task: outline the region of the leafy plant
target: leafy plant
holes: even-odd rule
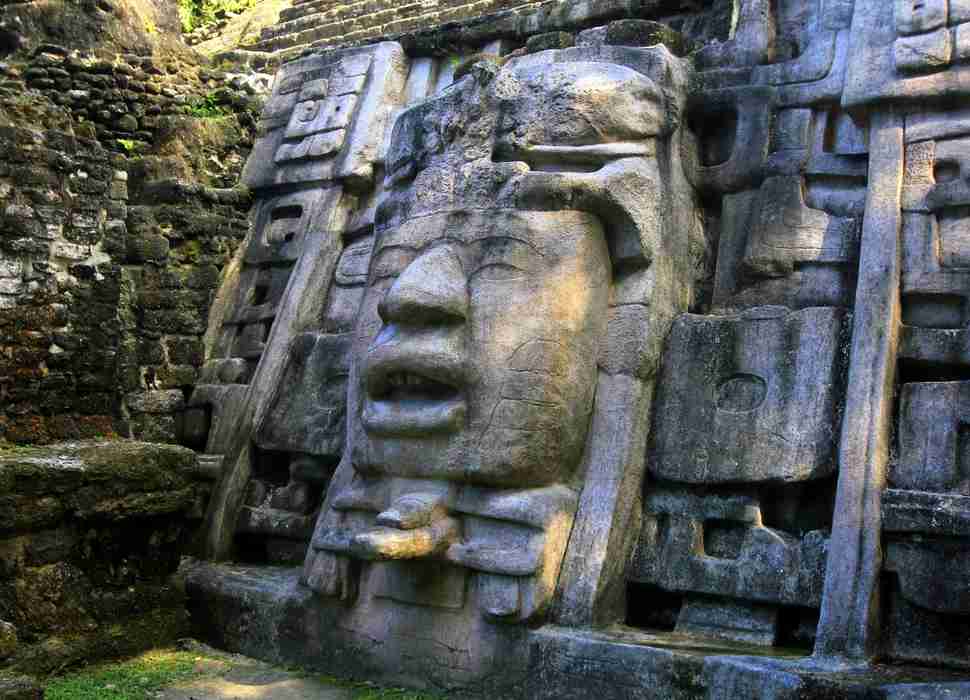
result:
[[[199,98],[192,104],[188,107],[188,114],[195,117],[202,118],[216,118],[228,115],[232,112],[219,102],[215,93],[210,93]]]
[[[116,140],[119,145],[124,149],[126,153],[131,153],[136,149],[136,144],[134,140],[120,138]]]
[[[238,13],[251,8],[257,4],[258,0],[178,0],[180,17],[183,31],[187,33],[214,23],[218,20],[218,14],[222,11],[227,14]]]

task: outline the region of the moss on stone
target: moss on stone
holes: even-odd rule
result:
[[[0,447],[0,492],[9,494],[64,493],[87,485],[107,483],[132,487],[138,492],[184,489],[189,485],[187,476],[192,470],[196,457],[193,451],[178,446],[122,440],[112,441],[80,441],[40,447]]]

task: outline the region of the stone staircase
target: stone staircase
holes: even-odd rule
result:
[[[262,29],[260,41],[232,53],[231,58],[257,65],[277,65],[309,48],[313,49],[362,43],[381,37],[397,35],[425,28],[477,17],[505,10],[533,8],[545,4],[558,4],[567,0],[538,1],[505,0],[294,0],[293,6],[282,11],[278,24]]]

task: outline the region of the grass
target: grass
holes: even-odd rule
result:
[[[443,696],[399,688],[384,688],[370,682],[357,682],[330,676],[313,675],[313,677],[327,684],[355,691],[353,700],[448,700]]]
[[[394,688],[389,689],[375,687],[371,684],[362,684],[364,683],[351,684],[334,680],[335,684],[348,686],[356,690],[354,700],[447,700],[441,696],[428,694],[410,690]]]
[[[211,675],[200,663],[210,658],[196,651],[180,651],[172,649],[163,649],[148,652],[132,659],[93,666],[48,680],[45,700],[153,700],[157,691],[180,682]],[[312,676],[328,684],[354,691],[354,700],[447,700],[441,696],[396,688],[381,688],[372,683],[353,682],[327,676]],[[304,675],[298,670],[292,670],[295,675]]]
[[[53,679],[47,685],[45,700],[150,700],[154,692],[174,683],[192,678],[201,674],[196,669],[196,664],[200,657],[195,653],[170,650],[156,650],[126,661],[96,666]]]

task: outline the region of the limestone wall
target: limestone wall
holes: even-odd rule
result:
[[[0,388],[0,441],[31,443],[115,434],[164,441],[177,441],[179,411],[201,365],[207,314],[222,271],[247,229],[248,193],[233,187],[252,142],[253,112],[261,106],[254,87],[216,72],[192,70],[145,56],[120,55],[107,60],[70,52],[59,46],[43,45],[24,63],[5,66],[0,123]]]
[[[120,441],[107,443],[73,443],[50,448],[0,448],[0,668],[42,675],[76,662],[139,651],[172,641],[185,633],[187,623],[181,589],[170,578],[177,568],[189,533],[186,520],[196,500],[192,478],[196,458],[189,449]]]

